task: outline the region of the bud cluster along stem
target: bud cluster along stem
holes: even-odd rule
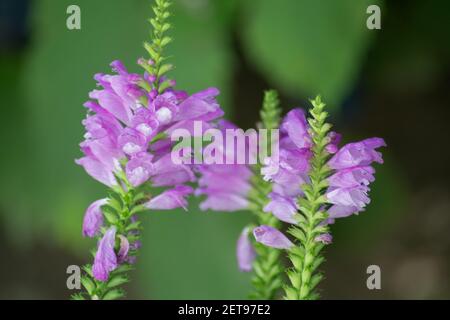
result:
[[[322,209],[327,202],[323,194],[328,185],[326,179],[331,171],[326,164],[330,154],[325,149],[329,142],[327,135],[331,127],[326,121],[327,114],[324,110],[325,105],[318,96],[312,103],[313,107],[310,112],[311,116],[308,120],[310,127],[310,134],[312,141],[312,157],[310,162],[311,168],[309,174],[310,182],[301,186],[305,196],[298,199],[298,203],[300,214],[297,216],[298,224],[290,227],[289,233],[296,238],[297,244],[290,249],[288,255],[294,267],[287,272],[291,285],[285,288],[285,298],[290,300],[305,299],[314,299],[318,297],[313,291],[322,278],[322,274],[315,271],[324,260],[321,251],[325,245],[315,240],[317,236],[328,232],[328,226],[322,224],[327,217],[327,213]]]
[[[249,297],[256,299],[266,299],[268,300],[276,298],[282,285],[282,274],[284,269],[280,258],[281,254],[279,250],[265,246],[259,243],[255,243],[256,257],[253,267],[254,273],[252,280],[253,290]],[[259,201],[253,212],[256,216],[258,225],[268,225],[276,228],[280,227],[281,223],[275,216],[263,211],[268,201],[267,196],[272,190],[272,185],[268,182],[263,180],[260,174],[261,168],[260,162],[253,167],[252,187],[253,186],[252,193]],[[268,130],[267,138],[272,137],[271,130],[279,128],[280,116],[279,100],[277,92],[273,90],[265,91],[262,107],[260,114],[263,128]],[[271,150],[271,138],[264,144],[268,146],[267,150]],[[269,158],[272,155],[268,154]]]
[[[143,44],[150,57],[138,59],[138,63],[144,70],[143,74],[130,73],[119,60],[111,62],[114,74],[95,74],[98,88],[90,92],[89,99],[84,105],[88,111],[83,123],[86,133],[80,146],[83,156],[76,161],[91,177],[109,187],[110,194],[108,198],[96,200],[87,208],[83,221],[83,236],[97,239],[97,246],[93,253],[94,263],[83,267],[85,273],[80,280],[86,292],[74,295],[72,299],[116,299],[126,295],[121,286],[129,281],[128,272],[133,268],[140,245],[141,226],[136,213],[148,210],[188,209],[187,197],[192,194],[203,198],[199,205],[201,211],[212,210],[221,212],[250,211],[255,215],[254,223],[244,228],[238,239],[236,249],[237,263],[240,271],[253,272],[251,299],[276,299],[284,292],[284,298],[291,300],[318,299],[317,287],[323,276],[318,270],[324,260],[322,249],[333,241],[328,226],[338,219],[362,212],[370,201],[368,194],[375,172],[372,163],[383,163],[382,154],[375,150],[386,145],[383,139],[375,137],[337,147],[342,135],[330,131],[324,104],[319,96],[313,100],[309,118],[302,108],[293,108],[281,120],[278,94],[274,91],[266,91],[261,111],[259,133],[250,128],[245,132],[232,123],[223,119],[224,113],[216,98],[219,94],[218,88],[210,88],[191,94],[175,88],[175,82],[165,75],[174,67],[167,63],[164,49],[173,40],[165,34],[172,26],[168,23],[170,2],[166,0],[155,0],[154,15],[149,21],[152,27],[151,41]],[[286,252],[292,266],[285,270],[283,257]]]
[[[167,58],[164,54],[164,49],[173,39],[165,34],[172,27],[168,20],[171,15],[168,8],[171,6],[171,2],[164,0],[155,0],[156,5],[153,7],[154,17],[148,20],[153,28],[152,37],[152,43],[145,42],[144,46],[150,57],[150,61],[143,61],[140,63],[148,73],[154,77],[154,81],[152,85],[152,89],[159,93],[163,92],[168,88],[174,85],[174,80],[166,79],[164,75],[169,71],[173,69],[173,64],[164,63]]]
[[[89,264],[82,267],[86,274],[81,277],[81,282],[85,290],[85,294],[79,292],[71,297],[77,300],[85,299],[86,293],[91,300],[111,300],[118,299],[125,296],[125,291],[119,287],[128,282],[130,277],[126,274],[133,269],[132,264],[136,258],[140,244],[140,239],[141,223],[136,219],[136,214],[144,210],[142,203],[148,200],[149,194],[141,188],[133,188],[128,182],[125,177],[115,177],[120,182],[117,187],[113,188],[109,197],[106,202],[101,208],[103,216],[106,221],[96,238],[99,242],[112,227],[115,231],[114,244],[113,250],[118,256],[123,255],[123,259],[118,267],[111,271],[106,281],[96,279],[93,269],[93,265]],[[95,257],[99,249],[95,249],[92,252]],[[124,242],[126,242],[126,249],[124,249]]]
[[[130,281],[126,273],[132,270],[140,244],[140,236],[141,226],[135,215],[136,214],[147,209],[142,203],[150,200],[151,196],[148,190],[149,183],[136,188],[129,182],[125,173],[127,162],[123,160],[121,164],[117,163],[114,166],[119,167],[114,174],[115,183],[111,190],[111,195],[100,209],[102,216],[101,220],[107,220],[96,236],[99,246],[93,253],[97,260],[98,251],[101,247],[101,243],[109,231],[114,230],[112,254],[115,257],[105,257],[111,259],[114,266],[107,270],[107,278],[100,280],[94,273],[95,265],[88,264],[83,267],[85,273],[80,280],[86,293],[78,293],[72,296],[73,299],[84,299],[86,294],[94,300],[108,300],[117,299],[125,296],[125,291],[119,287]],[[166,0],[155,0],[153,11],[156,17],[149,19],[153,29],[151,43],[143,43],[150,56],[150,60],[139,59],[138,63],[147,71],[147,76],[136,84],[149,94],[144,95],[137,99],[137,104],[148,109],[149,99],[154,98],[174,85],[174,81],[163,78],[165,74],[172,69],[172,65],[163,63],[166,59],[163,54],[164,47],[171,42],[171,38],[164,34],[172,26],[166,21],[170,16],[168,9],[172,3]],[[164,135],[156,135],[149,143],[153,143],[164,137]]]

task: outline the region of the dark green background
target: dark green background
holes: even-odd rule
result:
[[[449,6],[447,1],[282,0],[175,0],[172,35],[175,42],[167,48],[177,69],[173,73],[179,87],[192,93],[210,86],[221,88],[220,102],[228,117],[246,129],[257,121],[263,90],[270,88],[280,90],[284,111],[298,106],[307,107],[307,99],[320,93],[328,104],[336,130],[345,134],[345,141],[374,136],[384,137],[389,147],[383,150],[386,164],[377,167],[377,179],[372,188],[372,202],[365,213],[340,220],[331,227],[336,241],[327,249],[326,278],[321,287],[323,298],[450,298],[450,223],[448,126],[449,90]],[[83,133],[81,121],[86,113],[82,105],[95,85],[93,74],[108,71],[111,60],[120,59],[133,71],[139,71],[135,60],[145,54],[141,43],[148,39],[150,28],[146,20],[151,14],[150,0],[110,1],[94,0],[10,1],[2,0],[2,38],[0,60],[1,141],[0,174],[0,298],[67,298],[71,292],[65,288],[66,266],[86,263],[93,242],[81,237],[81,223],[85,208],[94,200],[104,197],[106,190],[74,163]],[[189,212],[148,212],[142,216],[145,226],[142,253],[128,291],[130,298],[171,299],[222,299],[245,298],[249,290],[249,275],[237,271],[234,251],[237,236],[251,216],[245,212],[228,213],[198,212],[196,201],[192,201]],[[381,265],[382,273],[382,291],[369,291],[366,287],[366,268],[371,264]],[[366,29],[366,6],[375,3],[382,7],[382,30]],[[25,32],[12,41],[3,35],[17,30],[7,28],[7,21],[16,21],[17,10],[26,13]],[[81,7],[81,30],[68,30],[66,9],[72,3]]]

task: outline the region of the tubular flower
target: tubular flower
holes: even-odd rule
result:
[[[83,299],[87,296],[93,299],[115,299],[123,297],[123,290],[117,287],[129,280],[125,274],[130,268],[129,264],[134,263],[141,244],[139,238],[141,231],[140,223],[136,217],[138,213],[148,209],[157,210],[167,210],[181,207],[187,209],[187,196],[193,193],[193,189],[185,184],[195,182],[194,166],[188,163],[179,164],[172,160],[172,152],[176,147],[171,135],[178,129],[195,133],[197,125],[206,129],[216,127],[216,120],[222,116],[223,112],[216,100],[220,90],[213,87],[190,95],[175,89],[176,82],[165,75],[173,68],[167,61],[164,48],[172,39],[165,33],[171,26],[167,20],[171,15],[169,8],[171,3],[167,0],[156,0],[153,9],[154,17],[149,19],[152,29],[150,42],[144,42],[144,47],[149,55],[148,59],[141,58],[136,62],[145,70],[142,74],[130,73],[120,61],[111,62],[112,74],[97,73],[94,77],[98,87],[89,93],[90,100],[84,104],[87,110],[87,115],[83,122],[86,132],[80,146],[83,156],[75,162],[82,166],[91,177],[109,187],[109,198],[96,201],[87,209],[83,223],[83,236],[98,237],[97,248],[93,265],[84,266],[85,274],[81,280],[86,292],[72,296],[77,299]],[[98,281],[106,282],[101,285]]]
[[[94,202],[90,205],[86,211],[83,221],[83,226],[82,230],[83,236],[88,237],[93,237],[98,234],[103,224],[104,220],[102,211],[100,207],[107,203],[108,199],[104,198],[106,199],[101,199]]]
[[[79,145],[85,156],[75,161],[93,178],[110,187],[119,194],[130,192],[146,183],[156,187],[165,187],[170,188],[153,197],[142,207],[155,210],[167,210],[180,207],[187,209],[187,197],[194,189],[183,184],[196,180],[192,165],[182,164],[174,164],[171,160],[172,142],[169,134],[178,128],[193,128],[193,121],[199,121],[207,128],[212,126],[211,122],[224,114],[215,99],[219,92],[216,88],[211,88],[192,95],[169,88],[160,93],[143,89],[143,83],[149,85],[154,84],[155,79],[146,75],[130,74],[120,61],[114,61],[112,65],[115,75],[96,74],[95,78],[100,88],[93,91],[89,95],[92,100],[84,104],[88,111],[87,116],[83,123],[86,130],[85,140]],[[107,281],[110,273],[121,264],[134,262],[135,256],[129,256],[129,250],[136,250],[139,246],[139,240],[131,242],[126,238],[133,235],[130,232],[118,235],[120,242],[120,248],[116,256],[114,246],[116,228],[113,224],[100,240],[92,269],[94,277],[101,281]],[[113,203],[106,199],[95,201],[87,210],[83,222],[83,236],[93,237],[100,234],[100,229],[104,224],[104,216],[101,207]]]
[[[273,185],[273,192],[268,195],[270,202],[265,206],[264,211],[270,212],[281,221],[297,225],[299,216],[298,199],[304,196],[301,185],[309,182],[310,165],[309,163],[312,156],[312,142],[309,125],[302,110],[294,109],[286,115],[281,124],[281,130],[279,160],[276,164],[272,158],[267,159],[265,165],[261,170],[261,174],[266,181],[271,181]],[[327,153],[333,155],[327,163],[328,167],[332,169],[332,173],[327,180],[328,186],[325,196],[329,205],[327,209],[328,218],[322,223],[323,225],[333,223],[335,219],[349,216],[361,212],[370,201],[368,194],[370,190],[369,184],[375,180],[374,175],[375,169],[370,165],[374,162],[383,163],[382,156],[376,149],[386,145],[382,138],[371,138],[358,142],[348,144],[339,149],[338,145],[341,139],[341,135],[331,131],[327,137],[329,142],[325,148]],[[316,241],[327,244],[332,241],[331,234],[324,234],[316,237]],[[274,173],[274,167],[278,167],[278,171]]]
[[[103,237],[99,242],[92,269],[93,275],[97,280],[102,281],[107,281],[109,276],[110,272],[117,268],[118,264],[117,258],[116,254],[114,250],[116,233],[116,228],[112,225],[105,233]]]
[[[126,175],[132,186],[136,187],[149,180],[154,180],[154,186],[171,186],[193,181],[194,175],[191,167],[183,164],[179,165],[157,162],[170,156],[171,144],[169,133],[175,129],[191,125],[194,120],[204,122],[213,121],[224,114],[215,99],[219,92],[216,88],[211,88],[189,96],[184,92],[169,88],[164,93],[155,95],[153,91],[147,92],[141,88],[143,82],[148,82],[147,77],[136,74],[129,74],[121,62],[115,60],[111,65],[118,74],[112,75],[97,74],[95,78],[102,89],[92,91],[89,97],[95,101],[89,101],[85,105],[89,112],[83,123],[86,129],[85,140],[80,145],[85,157],[75,161],[80,165],[95,179],[111,187],[118,186],[117,177],[124,169],[120,163],[126,163]],[[164,137],[157,143],[151,143],[153,138],[158,135]],[[158,149],[158,145],[166,146]]]
[[[248,196],[251,189],[250,179],[254,175],[249,165],[245,164],[226,164],[227,154],[232,151],[223,146],[220,148],[216,148],[214,154],[207,154],[203,162],[212,164],[197,165],[196,170],[199,173],[198,186],[194,194],[198,196],[203,195],[207,197],[200,205],[201,210],[229,211],[228,212],[248,209],[250,203]],[[224,137],[227,129],[238,129],[235,125],[222,119],[218,124],[218,128]],[[245,150],[240,150],[238,145],[235,150],[232,150],[235,156],[240,152],[245,153]],[[221,159],[220,163],[215,163],[208,158]],[[247,144],[244,144],[243,148],[247,149]],[[227,145],[226,140],[223,144]]]
[[[303,111],[296,109],[290,112],[282,121],[279,160],[269,158],[261,170],[261,174],[266,181],[272,182],[273,192],[268,195],[270,201],[264,209],[280,220],[290,224],[288,232],[296,241],[292,242],[280,231],[275,228],[264,225],[254,228],[253,232],[255,240],[269,247],[287,249],[292,268],[286,272],[291,284],[284,287],[286,299],[313,299],[317,297],[314,291],[322,276],[316,270],[323,260],[321,253],[323,246],[332,243],[333,239],[328,227],[335,219],[349,216],[361,212],[370,201],[368,194],[370,184],[375,180],[372,162],[383,163],[382,156],[376,149],[386,145],[382,138],[372,138],[338,147],[341,137],[338,133],[328,131],[332,126],[325,122],[327,114],[324,110],[325,105],[318,96],[312,103],[313,107],[310,112],[311,117],[307,121]]]
[[[242,232],[238,239],[236,251],[238,264],[240,270],[244,272],[248,272],[252,270],[252,264],[256,257],[256,253],[250,240],[249,235],[250,230],[247,226]]]

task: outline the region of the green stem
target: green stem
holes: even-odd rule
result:
[[[156,78],[152,85],[152,89],[156,89],[158,93],[162,93],[166,89],[171,86],[170,80],[166,79],[165,81],[161,82],[163,76],[174,67],[170,64],[165,64],[166,57],[164,55],[164,48],[172,41],[171,37],[164,35],[171,27],[170,23],[168,23],[168,19],[171,15],[168,9],[171,5],[171,2],[167,0],[155,0],[156,5],[153,8],[155,16],[149,20],[153,28],[151,43],[144,42],[144,46],[151,58],[151,63],[142,62],[142,65],[150,75],[154,75]]]
[[[257,256],[253,265],[254,273],[252,280],[253,287],[253,291],[250,295],[251,299],[268,300],[275,299],[282,284],[282,277],[283,267],[280,260],[280,250],[279,250],[265,246],[259,243],[255,243],[255,248]],[[271,214],[263,211],[264,204],[267,203],[267,194],[270,192],[271,188],[270,184],[261,179],[260,175],[255,175],[254,179],[259,180],[258,185],[265,191],[261,192],[258,192],[256,196],[260,199],[261,206],[252,212],[256,215],[258,225],[268,225],[277,228],[281,225],[279,220]]]
[[[145,184],[138,189],[133,189],[127,180],[123,171],[117,175],[118,186],[113,190],[106,206],[102,208],[106,222],[100,236],[97,237],[97,241],[102,237],[107,229],[112,226],[116,226],[116,250],[119,245],[117,236],[121,235],[127,238],[130,244],[138,240],[138,235],[133,234],[141,230],[138,222],[131,220],[135,213],[145,210],[141,203],[149,200],[150,194],[145,190]],[[171,4],[169,0],[155,0],[155,4],[152,8],[155,16],[148,21],[152,24],[151,42],[145,42],[144,46],[150,56],[151,61],[139,61],[140,65],[156,80],[150,84],[146,80],[139,83],[140,87],[148,92],[155,90],[160,94],[173,85],[169,79],[161,81],[163,76],[174,67],[169,64],[165,64],[164,48],[173,40],[164,34],[172,27],[167,21],[170,16],[169,8]],[[92,299],[116,299],[124,296],[124,292],[117,287],[129,281],[126,273],[134,268],[128,263],[122,263],[119,267],[110,273],[108,281],[104,282],[96,280],[92,273],[92,265],[83,266],[85,273],[81,279],[85,292],[73,295],[71,299],[84,299],[88,297]],[[165,135],[161,134],[150,141],[153,143]],[[136,255],[136,250],[129,250],[128,256]],[[142,104],[148,106],[148,101],[143,97]],[[121,164],[125,167],[125,163]],[[95,249],[93,252],[95,257]]]
[[[140,204],[143,199],[142,192],[133,189],[123,190],[117,190],[110,195],[107,205],[102,208],[106,222],[103,228],[101,235],[97,237],[97,242],[101,238],[106,230],[112,226],[116,226],[116,240],[119,240],[119,235],[126,237],[129,243],[132,244],[137,241],[139,237],[137,233],[140,231],[140,223],[132,219],[133,214],[141,207]],[[88,264],[83,267],[85,274],[81,277],[81,282],[84,288],[84,292],[74,295],[72,299],[83,299],[88,298],[94,300],[108,300],[117,299],[123,297],[126,293],[119,287],[129,281],[128,272],[132,270],[133,266],[127,262],[123,262],[120,266],[111,272],[107,281],[105,282],[95,279],[92,272],[92,265]],[[137,255],[137,250],[133,249],[128,252],[128,257]],[[120,243],[116,242],[116,251],[119,249]]]
[[[250,297],[256,299],[261,299],[268,300],[276,298],[282,285],[282,274],[284,269],[280,257],[281,253],[280,250],[265,246],[259,243],[255,243],[255,248],[257,253],[257,257],[253,266],[255,272],[252,279],[253,287],[253,291]],[[251,196],[256,199],[257,206],[253,212],[256,216],[258,225],[266,225],[279,228],[281,223],[277,218],[270,213],[264,212],[262,208],[268,203],[267,196],[271,191],[272,187],[270,183],[262,179],[261,174],[261,165],[257,164],[253,169],[255,173],[251,182],[253,187]],[[264,97],[263,106],[261,111],[262,127],[268,130],[268,136],[271,137],[271,130],[279,127],[279,115],[280,113],[278,95],[275,91],[266,91]],[[267,145],[270,149],[270,138]]]
[[[324,122],[328,114],[323,110],[325,106],[319,96],[312,101],[313,107],[310,113],[312,117],[308,120],[311,128],[310,133],[312,140],[312,158],[310,162],[311,169],[309,175],[311,182],[302,186],[305,196],[299,199],[298,202],[300,209],[298,224],[289,229],[289,233],[297,239],[297,245],[290,249],[288,254],[293,266],[287,273],[292,285],[285,287],[285,298],[292,300],[317,299],[318,295],[314,290],[323,277],[321,273],[316,271],[324,260],[321,251],[324,246],[323,244],[315,240],[318,235],[328,232],[328,227],[321,224],[327,216],[323,209],[326,200],[323,194],[327,184],[326,179],[330,171],[326,164],[328,159],[328,154],[325,149],[328,143],[327,134],[331,126]]]

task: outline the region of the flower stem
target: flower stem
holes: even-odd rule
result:
[[[276,298],[282,284],[282,275],[283,267],[280,258],[281,251],[279,250],[265,246],[259,243],[255,243],[255,247],[257,254],[256,260],[253,266],[255,273],[252,280],[254,290],[250,296],[251,298],[268,300]],[[263,211],[263,208],[267,202],[267,195],[271,192],[272,188],[271,184],[263,180],[260,173],[261,167],[261,163],[254,167],[254,175],[252,181],[253,188],[252,192],[252,196],[258,200],[258,204],[253,212],[256,216],[258,225],[266,225],[278,228],[281,224],[279,220],[271,214]],[[262,126],[268,130],[268,136],[271,137],[271,130],[277,128],[279,124],[280,118],[279,102],[277,93],[272,90],[265,92],[263,106],[261,112]],[[270,138],[266,146],[270,149]]]
[[[167,79],[163,79],[164,74],[173,69],[173,65],[164,63],[165,60],[167,59],[164,54],[164,49],[173,39],[165,34],[171,27],[170,23],[166,20],[172,15],[168,9],[171,5],[171,2],[167,0],[155,0],[155,5],[153,6],[154,18],[148,19],[153,29],[151,43],[145,42],[144,47],[150,56],[151,62],[143,62],[141,64],[148,73],[155,76],[155,80],[152,86],[158,93],[162,93],[166,89],[171,86],[171,81]]]
[[[289,250],[288,256],[292,263],[293,267],[286,272],[292,284],[285,287],[285,298],[291,300],[317,299],[318,295],[314,290],[323,277],[321,273],[316,272],[318,268],[324,260],[321,251],[324,245],[316,240],[316,236],[328,232],[328,226],[320,224],[326,219],[327,215],[322,208],[327,203],[323,193],[327,185],[326,179],[330,172],[326,164],[329,156],[325,149],[328,143],[327,134],[331,126],[325,122],[327,114],[324,110],[325,105],[318,96],[315,100],[311,101],[313,107],[310,112],[311,116],[308,120],[310,127],[310,134],[312,138],[312,157],[310,163],[311,169],[309,174],[310,182],[302,186],[305,196],[297,200],[300,208],[300,212],[297,225],[290,228],[288,232],[297,239],[297,244]]]
[[[133,266],[129,263],[130,259],[134,259],[137,254],[137,249],[136,242],[139,241],[140,222],[135,219],[134,214],[139,210],[141,201],[145,198],[142,191],[129,188],[127,192],[125,188],[123,189],[118,189],[111,194],[106,205],[101,208],[106,221],[101,233],[97,238],[98,241],[107,229],[113,225],[116,229],[116,253],[119,249],[121,243],[117,241],[121,235],[125,237],[130,245],[130,249],[127,255],[127,260],[120,263],[118,267],[110,273],[107,281],[98,281],[93,275],[91,264],[83,266],[84,274],[81,279],[81,284],[83,285],[85,292],[73,295],[71,299],[82,300],[88,298],[94,300],[111,300],[120,298],[125,296],[125,291],[119,287],[129,281],[128,271],[133,270]],[[94,249],[93,253],[95,257],[96,252]]]
[[[255,299],[268,300],[275,299],[282,284],[282,274],[283,268],[280,259],[280,250],[279,250],[265,246],[259,243],[255,243],[255,248],[257,255],[256,259],[253,265],[254,275],[252,279],[253,291],[250,295],[250,298]],[[280,223],[277,218],[269,213],[263,211],[263,206],[261,206],[252,212],[257,216],[257,225],[267,225],[275,227],[279,227]],[[257,182],[261,189],[265,189],[264,193],[260,192],[256,195],[260,198],[261,203],[267,202],[267,194],[270,192],[271,188],[270,184],[261,179],[259,175],[255,175],[254,177],[261,181]]]

